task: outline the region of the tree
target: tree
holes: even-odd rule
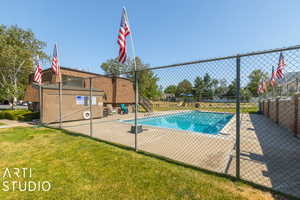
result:
[[[218,81],[218,84],[215,90],[215,96],[217,96],[219,98],[223,98],[225,97],[228,90],[227,83],[226,79],[222,79]]]
[[[198,100],[202,98],[205,86],[204,80],[202,78],[198,76],[195,80],[194,83],[193,93],[196,100]]]
[[[46,61],[48,58],[46,54],[42,51],[46,44],[46,43],[36,39],[33,32],[29,30],[24,30],[16,26],[12,26],[8,27],[0,25],[0,73],[1,99],[6,99],[11,101],[13,106],[17,100],[23,98],[25,90],[25,88],[28,83],[28,78],[29,74],[33,72],[33,58],[37,56],[42,60]]]
[[[126,73],[124,72],[129,72],[133,70],[133,68],[132,61],[129,59],[128,58],[124,64],[119,62],[117,57],[114,59],[110,59],[103,63],[102,63],[100,67],[101,67],[104,72],[108,75],[117,76],[121,76],[119,75]]]
[[[138,76],[138,81],[139,95],[142,97],[147,98],[153,100],[159,100],[162,94],[161,88],[158,85],[159,78],[155,75],[153,71],[146,69],[149,68],[149,65],[143,63],[139,57],[136,57],[135,62],[136,60],[136,67],[138,71],[139,69]],[[130,60],[130,62],[133,69],[134,64],[133,60]],[[132,73],[131,75],[132,77],[131,76],[132,80],[134,77]]]
[[[203,98],[204,99],[212,99],[213,97],[218,84],[218,80],[214,79],[213,80],[207,72],[202,79],[201,77],[196,77],[195,81],[194,82],[194,87],[193,89],[194,93],[194,97],[199,100],[199,99]]]
[[[256,97],[258,96],[257,91],[258,86],[261,80],[266,80],[268,76],[268,75],[259,69],[255,69],[257,70],[253,70],[248,77],[250,81],[249,82],[246,87],[249,91],[250,91],[251,95]]]
[[[157,83],[159,79],[152,71],[146,70],[142,70],[144,71],[139,72],[139,77],[138,81],[139,93],[140,96],[145,97],[152,100],[159,100],[159,99],[161,96],[161,92],[160,88],[157,84]]]
[[[212,99],[214,94],[215,88],[216,90],[216,85],[218,84],[218,80],[214,79],[213,80],[207,72],[204,76],[203,81],[204,81],[204,85],[205,85],[203,93],[203,97],[207,99]]]
[[[246,88],[242,88],[240,92],[241,99],[245,101],[249,101],[251,99],[252,95],[250,91]]]
[[[136,64],[136,68],[138,71],[138,82],[139,96],[153,100],[157,100],[161,97],[162,93],[161,89],[158,85],[159,78],[151,71],[146,69],[150,67],[149,66],[149,65],[143,63],[139,57],[136,57],[135,60]],[[119,76],[123,74],[126,77],[130,79],[134,84],[134,70],[135,64],[133,59],[127,58],[126,62],[123,64],[119,62],[117,58],[113,59],[110,59],[105,62],[101,64],[101,68],[105,71],[106,74],[118,77]]]
[[[188,95],[192,94],[192,84],[189,82],[191,81],[189,81],[185,79],[185,80],[182,81],[178,84],[176,92],[176,96],[179,96]]]
[[[164,91],[164,93],[173,94],[175,95],[176,94],[177,86],[175,85],[169,85]]]
[[[225,95],[226,98],[231,99],[235,99],[236,97],[237,84],[237,80],[235,78],[228,87],[227,93]]]
[[[235,78],[229,86],[228,85],[228,90],[225,96],[226,97],[229,99],[236,99],[237,91],[237,81]],[[240,88],[240,96],[241,100],[244,100],[249,101],[252,96],[251,92],[249,91],[247,87],[243,88]]]

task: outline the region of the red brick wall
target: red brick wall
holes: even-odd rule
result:
[[[268,102],[266,101],[262,102],[264,103],[264,115],[267,116],[268,116]]]
[[[106,77],[98,77],[92,79],[92,87],[99,90],[103,90],[105,94],[106,98],[103,102],[113,104],[127,103],[131,104],[134,103],[134,90],[132,82],[130,80],[121,78],[116,78],[116,79],[115,83],[114,82],[112,78]],[[89,80],[85,80],[85,84],[86,88],[89,88]],[[116,94],[117,94],[115,98],[113,97],[114,93],[114,86],[113,84],[117,84],[116,85],[115,89]]]
[[[294,131],[294,113],[295,109],[293,100],[279,100],[279,125],[289,129],[289,130]]]
[[[297,127],[297,132],[299,137],[300,135],[300,95],[298,95],[296,99],[298,100],[298,116]]]
[[[85,78],[94,77],[95,75],[94,76],[91,74],[83,72],[70,70],[61,68],[61,74],[71,76]]]
[[[117,79],[117,99],[116,97],[117,103],[134,103],[135,99],[134,87],[131,81],[130,80],[122,79]]]
[[[35,102],[39,102],[39,94],[37,89],[33,88],[32,84],[31,84],[27,86],[26,89],[24,99],[24,101]]]
[[[97,77],[92,79],[92,88],[93,88],[104,91],[105,95],[104,102],[107,103],[112,103],[112,79],[108,77]],[[85,87],[87,88],[91,87],[89,85],[89,79],[88,79],[86,80],[85,81]]]
[[[295,133],[297,132],[300,137],[300,94],[296,94],[292,99],[279,99],[278,102],[278,124],[281,126],[286,128]],[[269,112],[269,116],[275,123],[276,121],[276,115],[277,111],[276,100],[272,100],[270,101]],[[268,110],[267,102],[266,100],[260,103],[265,106],[261,106],[262,112],[265,116],[267,116]],[[296,116],[297,118],[298,121],[296,121]],[[297,108],[298,106],[298,110],[297,112]]]
[[[274,121],[276,121],[276,101],[275,100],[271,100],[270,102],[269,113],[269,117]]]

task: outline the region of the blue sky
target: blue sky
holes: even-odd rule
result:
[[[180,0],[144,1],[133,0],[129,1],[110,1],[88,0],[84,1],[74,0],[66,0],[62,1],[54,0],[29,0],[23,1],[17,0],[1,1],[0,23],[7,25],[16,24],[25,29],[29,28],[35,33],[37,38],[46,42],[48,46],[45,50],[48,54],[52,53],[53,46],[56,41],[59,46],[60,62],[62,66],[80,68],[101,74],[100,65],[103,61],[118,56],[118,46],[116,41],[120,22],[121,8],[126,5],[135,41],[136,55],[141,57],[144,62],[153,66],[157,66],[207,58],[230,55],[252,51],[295,45],[300,43],[300,0],[277,1],[267,0],[253,0],[249,1],[227,0],[204,1],[196,0],[184,1]],[[129,48],[129,57],[131,53]]]

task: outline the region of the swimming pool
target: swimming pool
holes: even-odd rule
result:
[[[143,118],[138,119],[138,124],[146,125],[164,128],[169,128],[181,130],[190,131],[209,134],[217,135],[222,128],[228,123],[233,116],[233,114],[221,113],[204,112],[196,111],[191,111],[187,112],[183,112],[179,113],[160,116],[151,117]],[[134,120],[125,120],[124,122],[130,123],[134,123]]]

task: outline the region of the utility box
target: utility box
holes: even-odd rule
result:
[[[139,133],[143,132],[143,130],[142,125],[137,125],[137,133]],[[131,127],[131,133],[135,133],[135,125],[134,125],[132,126]]]

